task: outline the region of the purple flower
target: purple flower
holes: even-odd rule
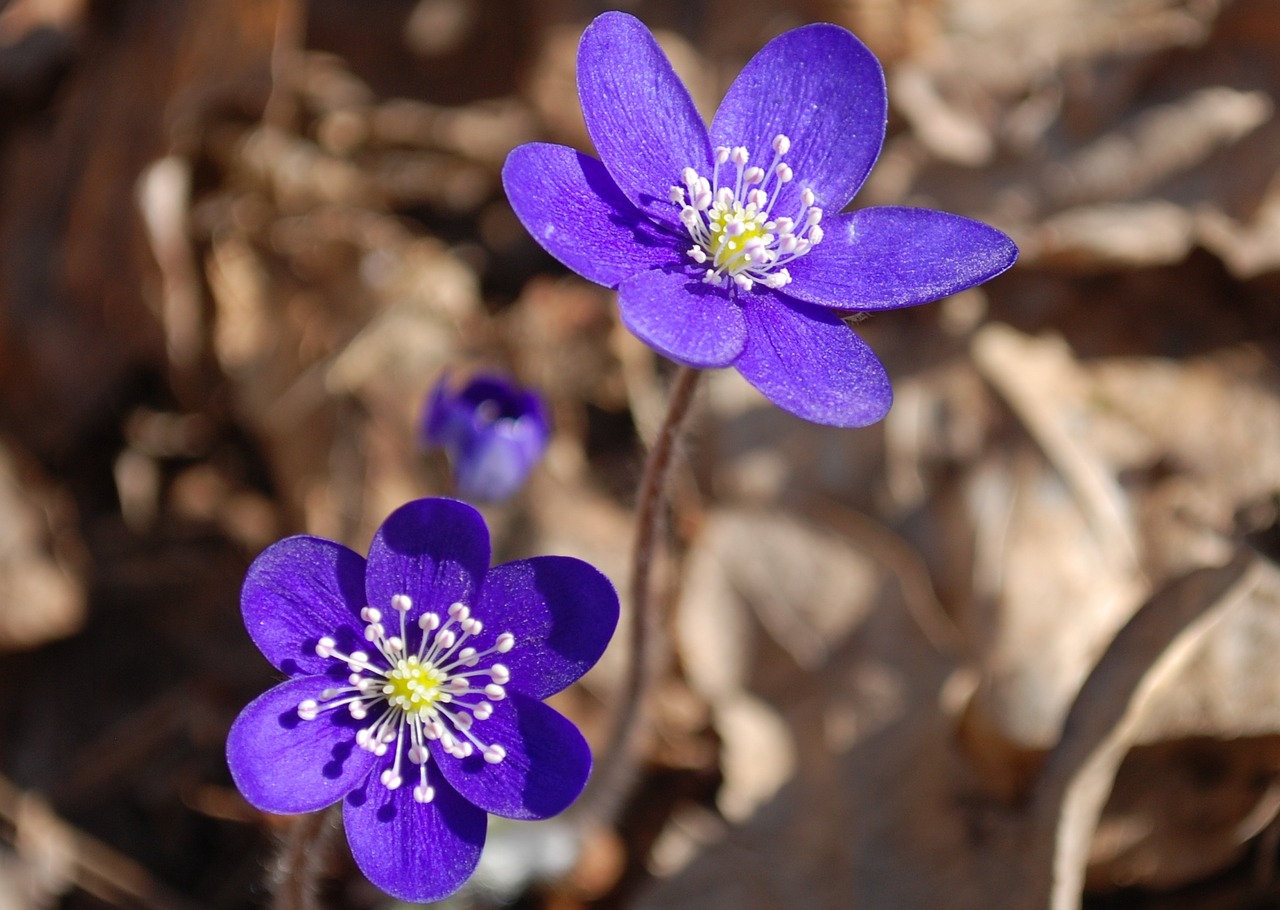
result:
[[[291,677],[248,704],[227,736],[228,763],[236,785],[251,804],[272,813],[310,813],[342,799],[345,827],[354,858],[369,880],[393,896],[412,901],[436,900],[458,889],[474,870],[484,843],[488,813],[519,819],[542,819],[565,809],[583,789],[591,764],[590,748],[574,725],[540,700],[575,682],[599,659],[615,629],[619,608],[616,593],[604,575],[576,558],[543,556],[489,568],[489,532],[476,509],[454,500],[424,498],[397,509],[376,532],[367,559],[336,542],[304,535],[281,540],[261,553],[246,573],[241,608],[249,634],[270,663]]]
[[[440,379],[430,398],[422,421],[422,437],[427,446],[444,448],[454,469],[458,494],[464,498],[477,501],[502,501],[517,492],[546,449],[551,434],[545,407],[536,394],[496,375],[477,375],[455,390],[447,374]]]
[[[928,302],[977,284],[1005,271],[1017,257],[1014,243],[1000,231],[970,219],[926,209],[875,207],[837,215],[861,186],[879,153],[885,132],[887,104],[883,69],[868,49],[846,30],[825,23],[798,28],[771,41],[750,61],[729,89],[708,131],[683,85],[648,30],[632,16],[613,11],[599,16],[584,32],[578,51],[578,89],[586,124],[601,160],[552,144],[527,144],[512,151],[503,170],[504,185],[513,208],[535,239],[571,270],[617,291],[622,320],[640,339],[676,362],[695,368],[733,367],[777,405],[813,422],[857,427],[881,420],[891,404],[892,390],[882,365],[841,316]]]

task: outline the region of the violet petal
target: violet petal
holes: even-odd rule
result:
[[[463,799],[437,772],[429,780],[436,793],[431,803],[417,803],[413,796],[413,786],[410,781],[391,791],[371,776],[363,786],[349,793],[344,802],[344,824],[354,860],[370,882],[394,897],[411,902],[431,902],[455,893],[474,872],[485,840],[487,817],[485,812]]]
[[[1017,249],[1010,238],[997,229],[968,218],[932,210],[900,207],[871,207],[824,220],[825,236],[820,244],[788,266],[794,280],[781,291],[788,296],[836,309],[866,310],[902,307],[928,302],[982,283],[1010,268],[1017,256]]]
[[[657,229],[625,196],[599,161],[572,149],[556,145],[534,143],[517,147],[508,157],[501,176],[512,209],[536,241],[563,264],[587,280],[612,288],[633,274],[679,261],[678,239]]]
[[[709,171],[711,155],[706,128],[688,92],[648,29],[637,18],[617,11],[601,14],[585,30],[578,49],[577,67],[579,96],[586,126],[601,159],[617,186],[638,208],[683,234],[678,218],[679,208],[668,200],[669,187],[680,184],[683,169],[690,166],[705,176]]]
[[[770,41],[749,61],[729,89],[712,122],[711,135],[714,146],[747,147],[751,163],[767,169],[773,158],[772,142],[777,134],[787,135],[792,145],[784,159],[794,172],[794,180],[784,185],[770,209],[770,215],[794,217],[800,210],[800,191],[806,187],[813,189],[819,206],[834,214],[844,207],[862,184],[880,152],[886,129],[887,95],[883,71],[877,59],[854,35],[836,25],[816,24],[791,30]]]
[[[314,720],[302,720],[296,709],[303,699],[319,700],[321,691],[334,685],[333,679],[321,675],[295,678],[271,688],[245,707],[232,725],[227,740],[227,761],[234,783],[249,803],[266,812],[288,814],[316,811],[337,801],[368,775],[378,758],[355,745],[355,736],[360,724],[343,708],[320,712]]]
[[[316,643],[322,635],[332,636],[343,645],[350,644],[354,632],[362,626],[358,613],[365,602],[365,558],[336,542],[309,536],[294,536],[277,542],[261,552],[248,569],[241,593],[241,610],[248,633],[261,652],[278,669],[292,675],[322,673],[330,669],[333,662],[314,653]]]
[[[487,571],[490,555],[489,534],[483,518],[471,505],[451,499],[422,499],[407,503],[392,513],[379,528],[370,545],[366,574],[367,603],[384,612],[384,624],[398,621],[391,609],[393,597],[398,594],[410,596],[414,605],[407,615],[410,627],[416,631],[415,621],[423,612],[432,611],[445,618],[451,603],[462,601],[469,606]],[[396,626],[387,626],[393,633]]]
[[[883,418],[892,402],[892,391],[885,370],[869,347],[847,325],[828,311],[769,293],[754,294],[743,306],[750,334],[744,352],[735,365],[745,378],[780,408],[816,423],[845,427],[865,426]]]
[[[626,280],[619,288],[618,302],[622,320],[629,330],[653,349],[679,363],[696,368],[711,368],[727,366],[738,356],[746,342],[746,326],[740,308],[723,289],[711,286],[682,271],[655,271],[642,273]]]
[[[488,763],[478,751],[462,761],[446,753],[437,740],[430,743],[432,759],[448,781],[470,802],[493,814],[516,819],[541,819],[560,813],[576,799],[584,787],[592,765],[591,751],[582,735],[571,721],[539,700],[515,692],[496,704],[489,719],[474,722],[472,733],[485,744],[501,744],[507,752],[501,763]]]
[[[619,615],[619,600],[612,584],[603,574],[587,563],[568,556],[540,556],[496,566],[488,574],[474,615],[485,623],[483,631],[474,643],[478,650],[487,650],[502,632],[511,632],[516,642],[511,651],[495,658],[511,671],[510,689],[541,699],[564,689],[588,671],[602,655],[615,630]]]

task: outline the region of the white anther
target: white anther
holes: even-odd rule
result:
[[[714,149],[714,159],[717,165],[723,164],[728,161],[731,153],[730,149],[727,147],[718,147]]]
[[[797,249],[799,242],[794,234],[788,233],[780,237],[778,244],[778,249],[781,254],[791,254]]]
[[[382,615],[380,610],[371,606],[367,606],[361,609],[361,619],[368,623],[375,623],[380,621]]]
[[[334,688],[327,688],[320,693],[321,700],[328,701],[334,699],[338,694],[338,690]]]
[[[816,226],[822,219],[823,215],[823,211],[821,208],[814,206],[809,209],[806,215],[806,224],[810,226]]]
[[[707,262],[707,256],[701,247],[695,246],[687,250],[687,254],[696,262],[700,264]]]
[[[762,210],[768,201],[768,195],[763,191],[759,189],[755,189],[750,191],[747,195],[748,204],[755,206],[757,210]]]
[[[794,230],[794,221],[790,218],[784,216],[775,220],[774,224],[779,235],[784,235],[791,234]]]
[[[810,244],[813,245],[820,243],[824,236],[824,232],[821,227],[815,224],[808,230],[807,238]]]
[[[814,206],[815,200],[815,196],[811,189],[806,188],[802,191],[801,198],[802,204],[806,207]]]
[[[403,782],[402,778],[391,769],[386,769],[380,776],[380,780],[385,787],[390,790],[394,790],[399,788]]]
[[[479,620],[473,617],[463,621],[460,625],[463,630],[469,634],[475,636],[479,635],[483,628],[483,623]]]
[[[693,202],[693,206],[696,211],[705,211],[711,207],[713,203],[713,196],[709,189],[698,193]]]
[[[439,740],[445,735],[445,731],[441,723],[437,720],[432,719],[424,727],[424,736],[430,740]]]
[[[485,748],[483,755],[486,762],[492,764],[499,764],[506,756],[506,750],[500,745],[495,743]]]
[[[435,792],[433,787],[427,786],[419,785],[414,787],[413,794],[415,801],[421,804],[426,804],[431,802],[434,798]]]
[[[496,663],[489,668],[489,673],[493,682],[502,685],[506,685],[511,680],[511,674],[507,665]]]
[[[475,666],[478,662],[477,649],[473,647],[465,647],[457,655],[458,662],[466,666]]]
[[[718,275],[715,271],[708,269],[703,276],[702,281],[707,284],[718,286],[720,285],[720,279]]]
[[[765,176],[764,169],[754,166],[744,170],[744,180],[746,184],[751,185],[762,182]]]
[[[791,181],[794,175],[792,169],[785,163],[779,163],[774,171],[777,178],[780,183],[786,183]]]
[[[491,703],[482,701],[473,708],[472,712],[477,720],[482,721],[486,720],[492,715],[493,707]]]
[[[721,207],[726,209],[732,204],[734,197],[734,191],[728,187],[721,187],[716,194],[716,204]]]
[[[393,636],[387,640],[386,646],[389,651],[394,652],[401,652],[404,648],[404,641],[397,636]]]
[[[691,189],[696,185],[699,176],[694,168],[690,167],[685,167],[681,173],[681,178],[685,185]]]
[[[307,721],[315,719],[318,713],[318,703],[314,700],[308,699],[299,703],[297,707],[297,712],[300,718]]]
[[[791,146],[791,142],[787,136],[783,134],[777,134],[772,141],[772,149],[779,155],[786,155]]]
[[[742,221],[738,220],[734,220],[725,225],[724,231],[727,235],[735,237],[740,236],[746,231],[746,227]],[[732,249],[731,245],[729,248]]]
[[[744,291],[750,291],[753,286],[753,280],[744,274],[738,274],[733,276],[733,281],[738,288]]]
[[[319,639],[315,647],[315,651],[318,656],[325,658],[332,656],[332,652],[336,645],[336,641],[330,637],[326,636]]]
[[[741,166],[746,164],[749,159],[749,151],[744,147],[740,146],[732,149],[730,156],[730,160],[735,164]]]
[[[412,763],[418,765],[425,764],[429,759],[429,751],[423,746],[414,744],[408,751],[407,756]]]
[[[484,687],[484,692],[487,697],[495,701],[500,701],[506,698],[506,692],[502,685],[495,683],[490,683]]]
[[[455,725],[459,730],[464,732],[469,730],[473,723],[473,719],[471,715],[464,712],[458,712],[454,719]]]
[[[513,634],[509,632],[503,632],[498,637],[495,643],[495,649],[500,653],[506,653],[512,650],[515,644],[515,638]]]
[[[441,647],[445,649],[451,648],[456,642],[456,634],[450,629],[442,629],[436,636],[436,643]]]
[[[775,289],[783,287],[791,282],[791,277],[787,269],[782,268],[768,275],[765,282],[767,286]]]
[[[454,602],[449,608],[448,612],[450,617],[459,621],[467,618],[470,614],[469,608],[461,602]]]
[[[440,623],[440,618],[435,612],[429,612],[424,614],[419,618],[418,625],[424,631],[430,631],[439,627]]]
[[[374,642],[384,634],[385,630],[383,626],[379,623],[374,622],[367,625],[364,632],[364,636],[367,641]]]
[[[394,594],[391,599],[391,604],[394,609],[402,613],[406,613],[412,608],[413,604],[412,598],[404,594]]]
[[[672,185],[669,190],[669,201],[674,204],[683,205],[685,200],[685,192],[683,188]]]
[[[681,221],[689,229],[698,222],[699,218],[697,210],[691,206],[685,206],[681,211],[679,215]]]

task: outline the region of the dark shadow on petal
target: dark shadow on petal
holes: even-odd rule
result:
[[[612,180],[607,171],[597,159],[583,153],[578,153],[578,161],[588,187],[613,207],[614,213],[608,216],[610,222],[630,232],[637,247],[668,248],[689,238],[670,231],[665,225],[651,221],[645,213],[633,205]],[[670,204],[667,200],[646,196],[644,200],[647,206],[658,204]]]
[[[329,779],[336,779],[342,775],[345,763],[352,754],[355,748],[354,738],[353,741],[335,744],[331,752],[333,758],[322,767],[322,775]]]
[[[371,774],[361,785],[347,794],[344,800],[354,807],[358,807],[362,806],[368,801],[369,797],[368,789],[372,784],[373,775]]]

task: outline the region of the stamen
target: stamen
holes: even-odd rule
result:
[[[711,181],[686,166],[680,176],[689,194],[688,203],[680,187],[672,187],[671,202],[681,206],[679,217],[694,244],[685,252],[696,265],[704,267],[702,280],[711,285],[749,293],[757,283],[773,289],[784,287],[792,279],[784,264],[803,255],[824,238],[820,223],[823,213],[811,188],[805,187],[800,194],[801,207],[794,217],[771,218],[769,213],[783,187],[796,179],[793,169],[781,158],[791,150],[790,137],[777,133],[770,144],[774,156],[768,167],[748,166],[751,154],[745,146],[714,148]],[[729,162],[737,169],[732,181],[721,184],[720,167]]]
[[[505,759],[505,746],[479,740],[472,729],[493,716],[494,702],[504,699],[511,674],[506,664],[489,662],[496,655],[511,652],[516,638],[509,632],[501,632],[484,651],[466,642],[483,633],[484,624],[462,601],[449,605],[446,618],[429,611],[416,620],[421,634],[415,648],[408,635],[406,615],[414,608],[411,596],[397,593],[390,598],[390,606],[399,616],[399,635],[388,635],[383,611],[371,605],[361,609],[364,637],[373,647],[346,654],[339,650],[335,636],[322,636],[314,647],[318,656],[346,664],[346,685],[334,685],[321,691],[318,697],[301,700],[296,709],[301,720],[314,720],[322,712],[345,708],[355,720],[373,719],[355,733],[357,746],[389,761],[378,774],[379,783],[392,790],[405,785],[406,767],[417,768],[417,779],[411,793],[418,803],[431,802],[436,794],[427,777],[431,742],[438,742],[444,751],[460,761],[479,752],[490,765]],[[710,197],[710,183],[694,174],[691,181]]]

